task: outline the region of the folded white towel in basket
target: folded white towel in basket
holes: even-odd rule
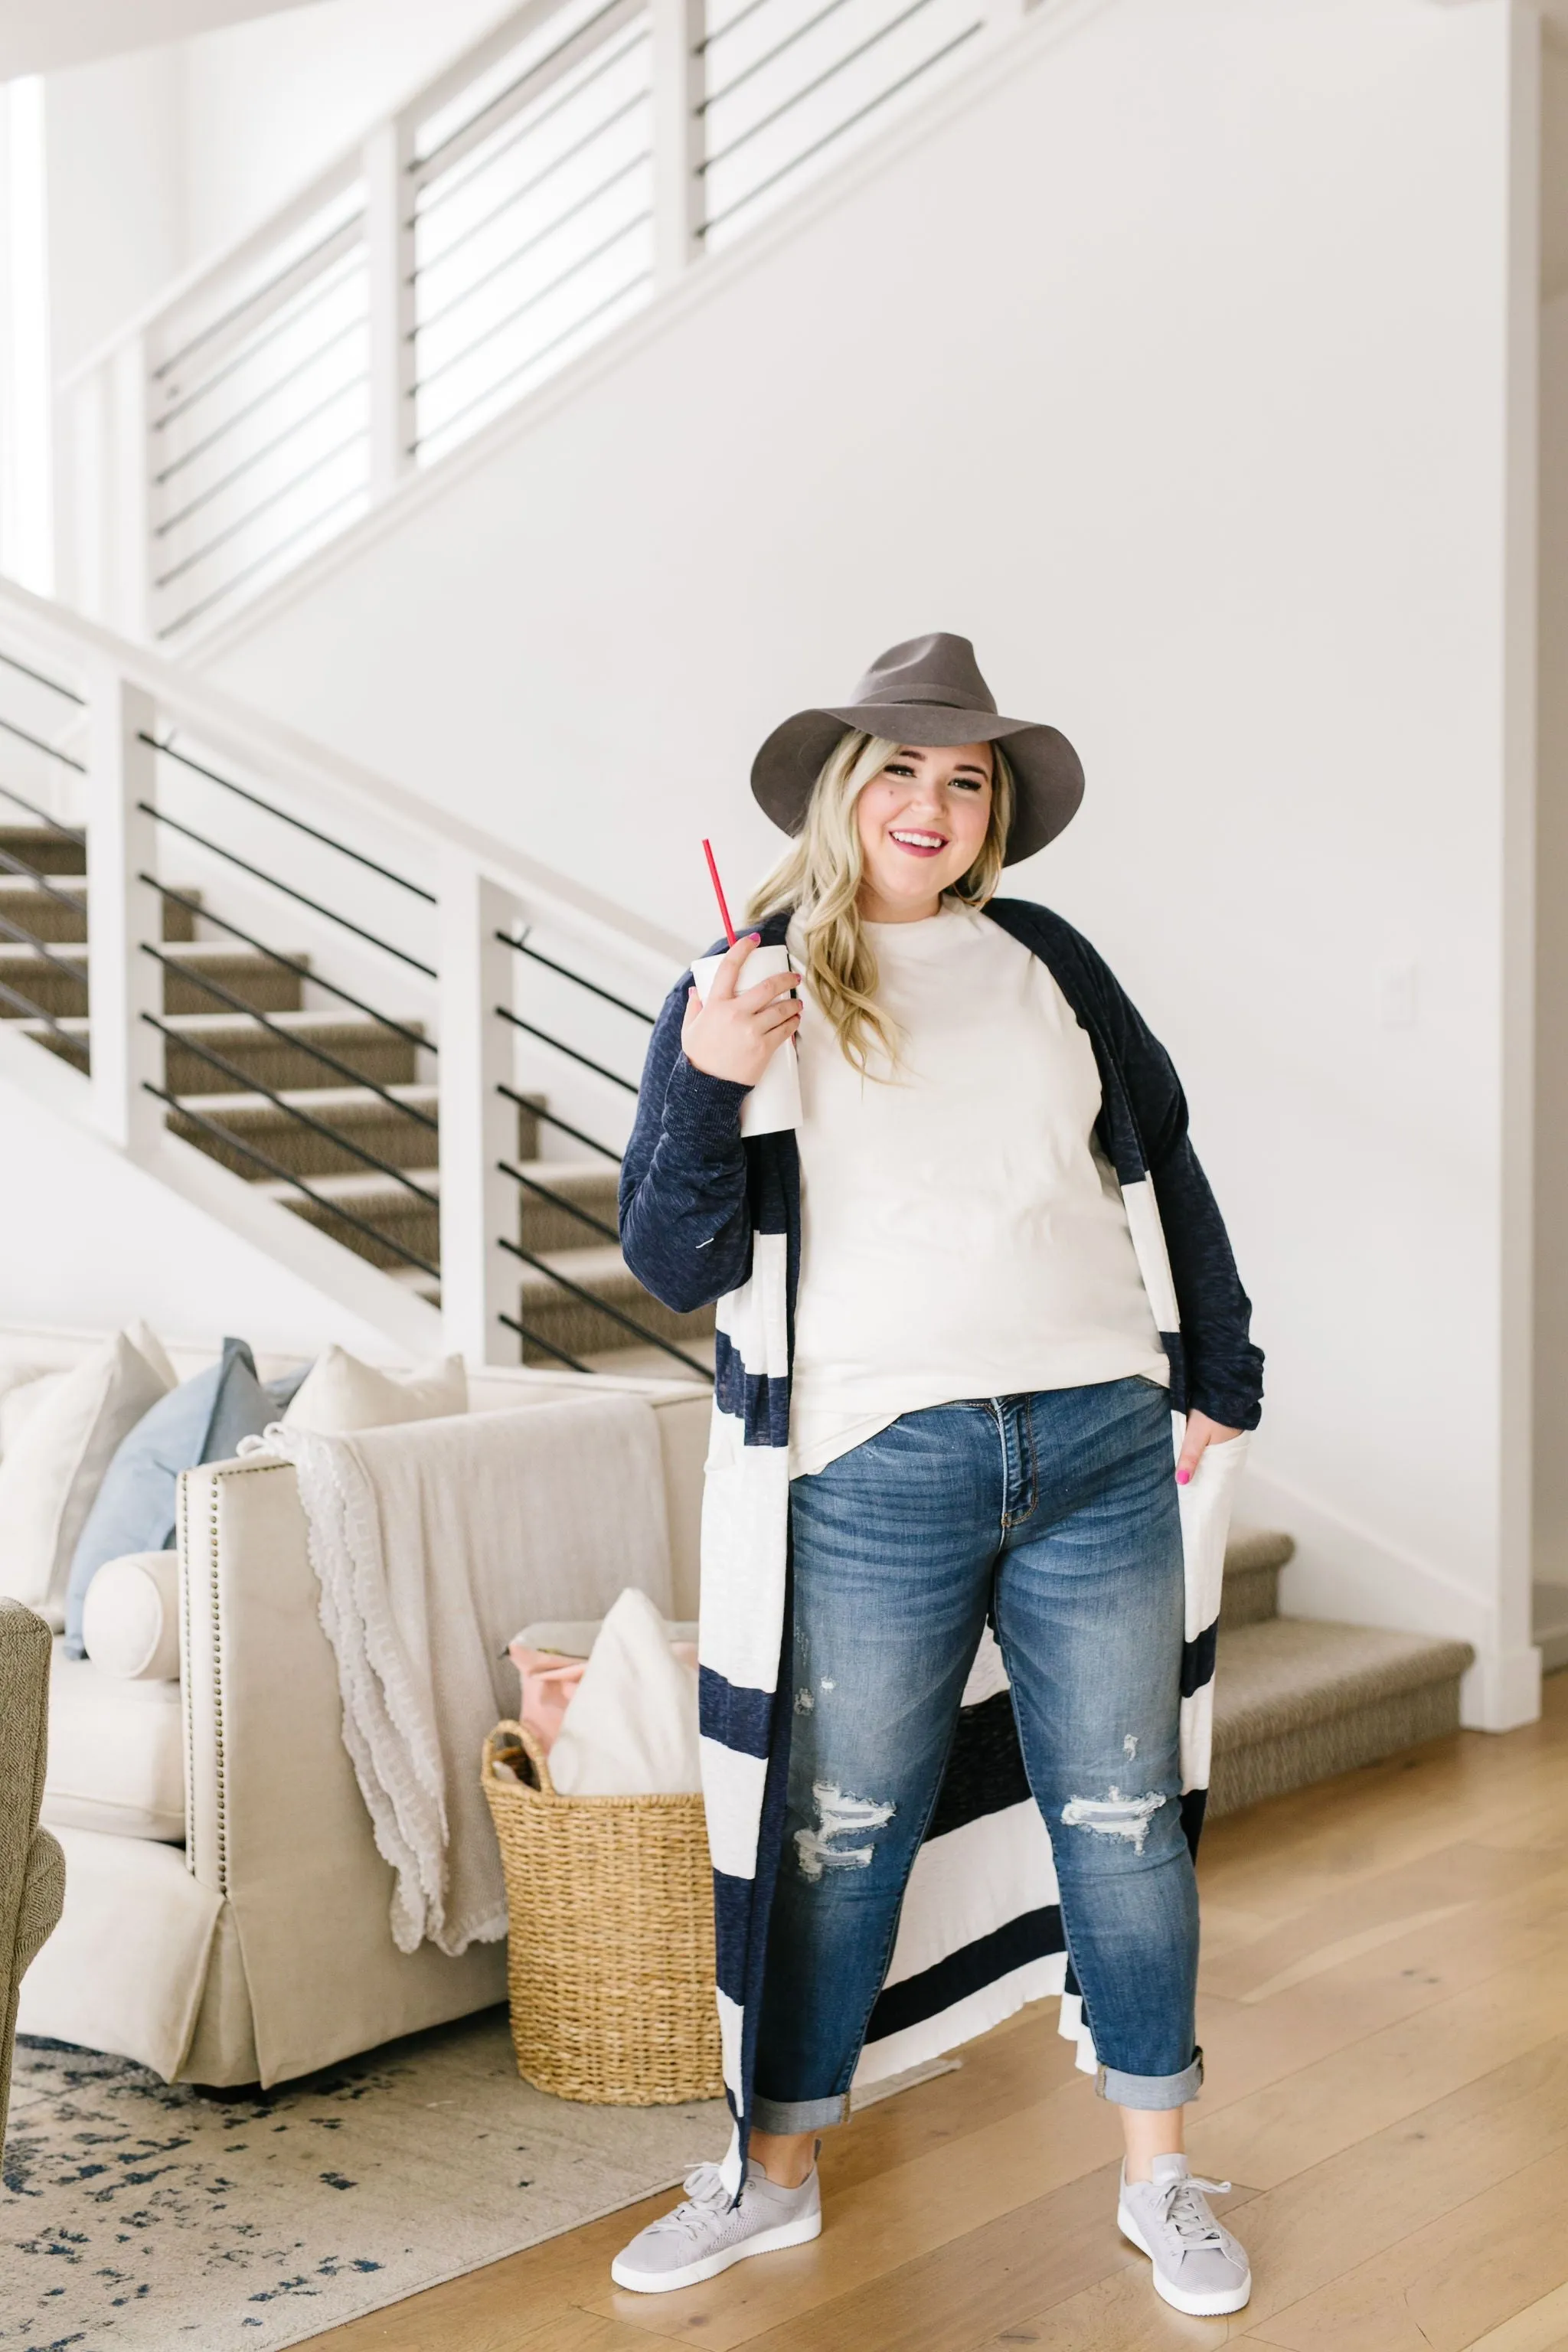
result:
[[[646,1591],[655,1611],[669,1607],[670,1576],[659,1439],[654,1412],[642,1399],[609,1394],[337,1435],[279,1426],[266,1443],[295,1462],[320,1591],[321,1621],[335,1654],[343,1706],[343,1734],[382,1853],[395,1874],[390,1920],[397,1948],[410,1952],[426,1938],[450,1956],[506,1934],[507,1916],[499,1853],[479,1782],[482,1739],[516,1706],[516,1679],[505,1648],[513,1629],[528,1617],[604,1614],[628,1584]]]

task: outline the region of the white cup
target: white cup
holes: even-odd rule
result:
[[[740,1126],[742,1138],[796,1129],[802,1113],[796,1057],[793,1038],[775,1047],[760,1080],[751,1088],[742,1106]],[[786,944],[754,947],[740,971],[738,993],[763,980],[791,971],[793,962]],[[701,1001],[706,1002],[714,974],[723,958],[714,955],[693,960],[692,975]]]

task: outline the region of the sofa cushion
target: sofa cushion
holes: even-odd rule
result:
[[[343,1433],[466,1413],[468,1408],[468,1383],[462,1358],[456,1355],[436,1360],[406,1375],[393,1375],[371,1367],[336,1345],[329,1347],[310,1370],[282,1417],[286,1426],[324,1433]]]
[[[88,1659],[71,1660],[57,1640],[51,1681],[48,1752],[42,1819],[51,1829],[84,1829],[127,1837],[180,1843],[185,1836],[182,1693],[177,1681],[127,1681],[110,1676]]]
[[[176,1681],[180,1674],[179,1600],[179,1563],[177,1550],[135,1552],[106,1562],[94,1578],[82,1608],[83,1642],[86,1652],[100,1671],[117,1679]]]
[[[83,1604],[94,1578],[104,1563],[133,1553],[163,1551],[174,1537],[178,1474],[209,1461],[235,1458],[242,1438],[261,1433],[277,1411],[258,1380],[250,1349],[243,1340],[226,1337],[220,1360],[161,1397],[122,1439],[106,1473],[73,1554],[66,1601],[66,1638],[70,1656],[83,1655]]]
[[[61,1622],[70,1566],[79,1536],[113,1454],[126,1434],[165,1391],[169,1384],[129,1333],[121,1332],[95,1347],[39,1401],[0,1462],[0,1591],[31,1605],[57,1625]],[[11,1420],[25,1390],[11,1392]]]

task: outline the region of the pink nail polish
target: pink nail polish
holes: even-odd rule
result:
[[[1184,1486],[1190,1483],[1191,1474],[1187,1469],[1184,1468],[1177,1471],[1177,1484]]]

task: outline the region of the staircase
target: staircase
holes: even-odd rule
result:
[[[159,974],[169,1129],[277,1202],[437,1307],[440,1303],[438,1088],[421,1074],[422,1045],[417,1027],[306,1006],[310,957],[297,947],[278,955],[202,936],[201,891],[189,885],[161,899],[163,945],[176,951]],[[511,1106],[516,1132],[508,1138],[518,1182],[517,1244],[540,1263],[519,1267],[516,1311],[523,1362],[699,1377],[711,1361],[712,1310],[677,1316],[651,1297],[623,1265],[616,1240],[617,1168],[610,1153],[593,1160],[542,1157],[540,1129],[549,1111],[543,1097]],[[0,1017],[85,1071],[89,1064],[86,844],[72,829],[38,824],[0,826]]]
[[[413,799],[229,707],[210,690],[14,589],[0,588],[0,1032],[67,1066],[68,1108],[144,1160],[191,1146],[252,1204],[241,1221],[277,1255],[330,1288],[347,1257],[364,1270],[341,1293],[342,1305],[384,1325],[398,1351],[444,1341],[475,1360],[706,1380],[711,1369],[712,1311],[676,1316],[647,1295],[623,1265],[616,1232],[618,1171],[653,1010],[682,961],[682,948],[462,826],[438,831]],[[310,1232],[303,1259],[289,1238]]]
[[[1237,1528],[1227,1546],[1215,1674],[1213,1760],[1206,1818],[1213,1818],[1382,1759],[1459,1727],[1459,1679],[1475,1659],[1469,1644],[1416,1634],[1279,1615],[1278,1580],[1296,1549],[1289,1535]]]

